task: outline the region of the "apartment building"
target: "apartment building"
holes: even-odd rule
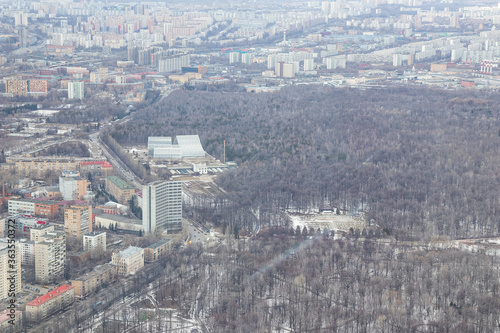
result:
[[[64,229],[68,237],[75,237],[82,240],[83,235],[87,233],[92,232],[92,206],[77,206],[75,205],[65,209],[64,214]]]
[[[123,250],[116,254],[112,255],[112,264],[116,266],[117,270],[117,274],[121,276],[127,276],[136,272],[144,266],[144,249],[137,247],[129,246],[127,249]]]
[[[37,322],[62,309],[63,309],[73,303],[75,295],[74,291],[74,287],[69,284],[65,284],[45,294],[26,304],[26,317],[28,322]]]
[[[23,326],[23,312],[17,309],[13,309],[12,313],[10,308],[0,312],[0,332],[15,333],[22,332]],[[14,318],[11,317],[11,314],[13,314]]]
[[[0,300],[8,297],[9,292],[14,292],[17,294],[21,289],[21,251],[9,252],[8,244],[8,239],[4,238],[0,240]],[[14,280],[9,280],[10,276],[14,276]],[[14,258],[8,256],[14,255]]]
[[[103,265],[97,266],[90,272],[78,278],[71,281],[71,285],[74,286],[75,292],[75,297],[85,297],[101,288],[102,287],[116,280],[116,268],[112,263],[107,263]]]
[[[166,231],[175,231],[182,230],[182,187],[181,182],[175,181],[161,181],[148,184],[143,186],[142,212],[143,228],[146,233],[154,232],[156,229],[160,228]]]
[[[68,82],[68,99],[83,99],[84,97],[84,82]]]
[[[113,169],[112,165],[109,162],[105,161],[86,161],[80,163],[80,172],[82,175],[86,175],[89,173],[95,173],[103,175],[109,175],[112,173]]]
[[[59,189],[64,200],[73,200],[77,199],[82,200],[85,195],[87,194],[87,190],[89,186],[89,182],[85,179],[81,178],[79,172],[73,171],[63,171],[61,177],[59,177]]]
[[[38,283],[51,283],[60,281],[64,278],[64,274],[66,259],[66,242],[65,233],[61,232],[48,232],[48,233],[39,237],[39,242],[35,244],[35,278]]]
[[[95,231],[94,232],[88,233],[83,235],[83,245],[84,251],[91,251],[99,249],[101,251],[106,251],[106,232],[104,231],[99,232]]]
[[[12,235],[16,238],[20,238],[22,237],[29,238],[30,236],[30,230],[33,229],[41,228],[49,224],[48,219],[42,218],[31,217],[28,215],[23,215],[19,214],[17,215],[12,215],[5,219],[5,223],[3,227],[7,234],[9,226],[10,223],[10,226],[14,225],[14,229],[10,228],[10,230],[14,230]],[[10,222],[9,220],[14,221],[16,222]]]
[[[167,252],[171,250],[171,247],[172,239],[163,239],[145,248],[144,249],[144,258],[145,262],[154,262],[165,256]]]
[[[54,158],[40,158],[18,157],[6,157],[6,163],[14,166],[14,170],[20,174],[28,176],[41,177],[44,173],[48,171],[61,172],[65,170],[78,170],[79,165],[82,159]]]
[[[54,225],[43,225],[38,228],[33,228],[29,230],[30,232],[30,241],[38,242],[40,239],[40,237],[48,233],[53,232],[54,232]]]
[[[16,247],[20,250],[21,254],[21,261],[22,265],[34,265],[35,261],[35,242],[30,240],[22,239],[17,242]]]
[[[135,193],[135,189],[125,181],[121,178],[117,176],[108,176],[105,180],[106,191],[113,196],[114,196],[119,203],[125,204],[132,198]]]

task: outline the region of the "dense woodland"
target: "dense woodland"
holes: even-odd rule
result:
[[[135,120],[115,129],[112,135],[121,144],[146,143],[149,135],[199,134],[206,151],[218,158],[222,158],[223,140],[226,140],[226,156],[240,165],[237,170],[226,173],[217,180],[233,199],[197,205],[207,220],[217,223],[237,224],[251,230],[259,220],[262,225],[286,225],[287,221],[280,214],[283,210],[310,211],[322,206],[344,207],[350,210],[365,210],[367,218],[392,235],[414,239],[446,235],[454,238],[500,234],[500,147],[500,94],[469,91],[447,91],[425,88],[397,88],[357,89],[301,86],[288,88],[276,93],[209,92],[178,90],[162,101],[135,113]]]
[[[130,308],[119,305],[104,311],[99,322],[102,332],[170,332],[172,327],[169,318],[180,316],[201,322],[204,332],[347,332],[474,333],[500,332],[500,287],[498,275],[498,258],[477,253],[472,254],[454,249],[443,250],[438,243],[430,243],[348,238],[339,241],[323,235],[305,237],[288,229],[274,229],[261,233],[255,238],[209,249],[194,244],[162,261],[162,269],[154,283],[154,300],[159,303],[155,307],[147,297],[149,275],[141,273],[134,277],[134,288],[122,297],[130,299]],[[39,327],[38,332],[67,332],[68,325],[62,321]],[[73,309],[67,320],[80,323],[84,320],[78,315],[96,300],[91,300],[89,304],[79,303],[81,310]],[[145,320],[144,309],[152,315]]]

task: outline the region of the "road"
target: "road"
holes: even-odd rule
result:
[[[132,119],[132,115],[129,114],[125,117],[106,124],[101,127],[100,131],[89,135],[90,140],[94,146],[94,149],[99,149],[102,153],[113,166],[120,174],[124,178],[131,182],[136,189],[142,191],[143,180],[136,175],[109,147],[100,140],[100,132],[106,132],[116,126],[124,124]],[[164,91],[161,96],[155,103],[157,103],[165,98],[173,91],[177,88],[177,85],[173,85],[171,88]]]

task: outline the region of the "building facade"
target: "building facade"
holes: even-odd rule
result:
[[[75,292],[75,297],[85,297],[101,288],[106,285],[116,280],[116,268],[112,263],[107,263],[103,265],[97,266],[90,272],[78,278],[71,281],[71,285],[74,286]]]
[[[181,182],[175,181],[168,181],[164,182],[155,182],[143,186],[142,215],[144,232],[149,233],[161,228],[165,231],[175,231],[182,230],[182,187]]]
[[[63,309],[73,303],[75,295],[74,291],[74,287],[69,284],[65,284],[45,294],[26,304],[26,317],[28,322],[37,322],[62,309]]]
[[[19,310],[15,309],[13,314],[10,309],[6,309],[0,313],[0,332],[15,333],[22,332],[23,326],[23,312]],[[14,314],[14,319],[9,315]]]
[[[129,246],[128,248],[112,256],[112,264],[116,266],[117,274],[121,276],[127,276],[136,272],[144,266],[144,249],[137,247]]]
[[[94,231],[95,232],[88,233],[83,235],[83,245],[84,251],[91,251],[99,249],[101,251],[106,251],[106,232],[104,231],[100,232]]]
[[[57,282],[63,279],[64,275],[66,260],[66,240],[64,232],[51,232],[39,237],[39,242],[35,244],[35,278],[38,283],[50,283]]]
[[[171,247],[172,239],[163,239],[149,246],[144,249],[144,258],[145,262],[154,262],[165,256],[167,252],[171,250]]]
[[[84,97],[84,82],[68,82],[68,99],[83,99]]]
[[[65,232],[68,237],[74,237],[78,239],[82,239],[83,235],[92,232],[92,206],[90,205],[88,206],[71,206],[65,209],[64,214],[64,228]]]
[[[135,193],[135,189],[125,181],[121,178],[117,176],[108,176],[105,180],[106,191],[113,196],[114,196],[119,203],[125,204],[132,198]]]
[[[15,292],[16,294],[21,291],[21,252],[16,245],[15,252],[8,248],[9,244],[7,239],[3,238],[0,242],[0,300],[8,297],[11,291]],[[13,281],[9,278],[14,276]]]
[[[79,172],[69,171],[64,171],[59,179],[59,189],[62,196],[64,200],[74,200],[76,199],[81,200],[86,195],[89,184],[88,180],[80,178]]]

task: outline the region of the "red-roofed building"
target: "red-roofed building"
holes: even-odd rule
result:
[[[21,332],[23,327],[22,322],[22,311],[14,309],[12,313],[10,309],[6,309],[0,313],[0,332],[10,332],[14,333]]]
[[[86,161],[80,163],[80,173],[84,176],[85,176],[89,173],[99,173],[105,176],[109,175],[112,173],[113,169],[112,165],[109,162],[105,161]]]
[[[58,311],[64,308],[73,303],[74,299],[74,287],[69,284],[65,284],[45,294],[26,304],[26,312],[27,320],[31,322],[35,322],[47,317],[53,313]]]

